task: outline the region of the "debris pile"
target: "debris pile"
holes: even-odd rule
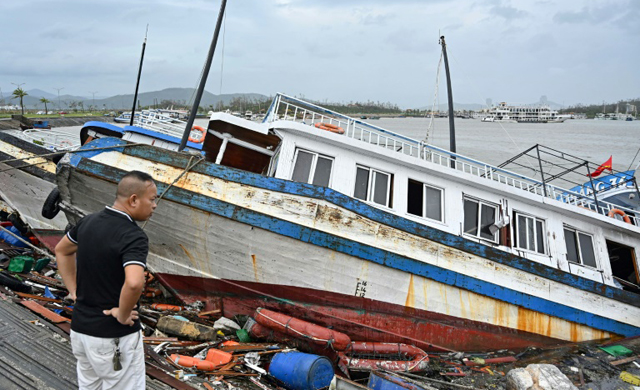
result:
[[[147,374],[171,387],[181,389],[271,389],[312,390],[325,388],[338,389],[515,389],[632,389],[640,384],[640,337],[601,344],[587,343],[566,345],[552,349],[531,348],[519,352],[503,350],[481,353],[428,353],[412,345],[354,340],[347,334],[266,308],[256,307],[252,316],[236,315],[231,318],[224,317],[222,309],[208,310],[205,302],[183,303],[151,274],[147,273],[147,282],[138,310],[143,327]],[[54,259],[27,229],[19,229],[9,220],[0,222],[0,292],[69,333],[73,303],[66,298],[68,294],[58,274]]]

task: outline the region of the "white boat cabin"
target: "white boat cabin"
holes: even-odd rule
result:
[[[328,187],[394,214],[449,233],[555,268],[599,282],[637,292],[636,286],[640,284],[636,252],[640,247],[640,227],[634,211],[608,202],[594,203],[590,198],[432,146],[279,93],[262,125],[223,113],[213,113],[202,151],[209,161],[278,178]],[[621,210],[628,222],[609,216],[612,210]]]

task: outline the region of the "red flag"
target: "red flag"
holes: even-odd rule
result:
[[[596,177],[598,176],[605,170],[613,171],[612,170],[612,156],[610,156],[610,158],[604,163],[598,167],[595,171],[588,175],[586,175],[592,177]]]

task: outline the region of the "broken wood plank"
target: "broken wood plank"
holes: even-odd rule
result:
[[[629,357],[613,361],[610,362],[611,365],[615,366],[631,362],[639,358],[640,356],[640,355],[637,355]]]

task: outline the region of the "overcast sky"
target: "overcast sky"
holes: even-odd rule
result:
[[[559,104],[612,102],[640,96],[640,0],[566,0],[560,1],[446,0],[228,0],[226,16],[206,89],[213,93],[261,93],[267,95],[282,92],[312,99],[344,102],[369,100],[395,103],[405,109],[433,104],[441,50],[437,40],[441,33],[447,39],[455,103],[484,103],[486,98],[520,104],[537,102],[542,94]],[[56,88],[64,87],[60,94],[108,96],[133,93],[143,38],[149,23],[148,40],[140,90],[144,92],[173,87],[195,87],[214,31],[221,0],[0,0],[1,49],[0,86],[5,97],[21,82],[25,90],[38,88],[56,95]],[[440,103],[446,103],[446,86],[443,66],[439,86]]]

